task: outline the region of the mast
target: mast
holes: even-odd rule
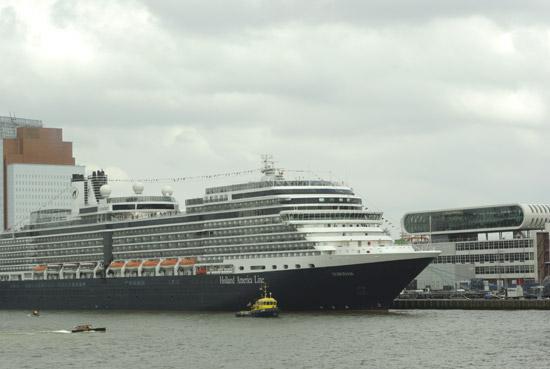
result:
[[[263,154],[262,157],[263,168],[261,169],[261,173],[265,175],[262,180],[269,181],[284,180],[283,173],[284,175],[284,170],[280,168],[275,168],[275,162],[271,154]]]

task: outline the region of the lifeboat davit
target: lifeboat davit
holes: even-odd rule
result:
[[[76,273],[77,267],[78,269],[78,264],[72,263],[65,263],[67,264],[63,264],[63,272],[66,273]]]
[[[143,264],[143,268],[148,268],[146,269],[154,268],[158,265],[160,261],[155,259],[150,259],[152,260],[146,260]]]
[[[96,267],[96,263],[86,262],[82,262],[84,263],[80,263],[79,266],[81,271],[91,271]]]
[[[60,264],[48,264],[46,269],[48,273],[59,273],[59,272],[61,269],[62,265]]]
[[[177,264],[178,260],[179,259],[174,258],[170,258],[162,261],[160,266],[162,267],[160,268],[172,268]]]

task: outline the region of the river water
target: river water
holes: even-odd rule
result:
[[[284,313],[277,319],[236,318],[230,313],[146,312],[113,312],[43,311],[40,317],[30,317],[28,311],[0,311],[0,368],[133,368],[253,368],[258,369],[281,368],[456,368],[527,369],[550,368],[550,311],[471,311],[449,310],[409,310],[384,313],[351,312],[339,313]],[[98,327],[107,327],[107,333],[68,333],[69,329],[78,323],[90,323]]]

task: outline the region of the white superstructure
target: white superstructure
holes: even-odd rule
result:
[[[181,212],[170,188],[164,187],[161,195],[155,196],[146,193],[142,184],[133,184],[134,194],[122,197],[112,196],[105,173],[99,171],[87,178],[81,175],[74,175],[71,195],[77,203],[72,216],[64,220],[55,219],[60,214],[43,214],[45,219],[52,215],[52,220],[29,225],[15,235],[6,234],[0,237],[0,274],[5,279],[39,279],[159,276],[165,275],[236,274],[292,271],[290,270],[400,261],[429,260],[439,253],[433,251],[419,252],[409,245],[395,245],[381,227],[383,213],[366,209],[351,188],[340,183],[320,180],[285,180],[283,171],[266,164],[261,181],[207,188],[204,197],[186,200],[185,212]]]

